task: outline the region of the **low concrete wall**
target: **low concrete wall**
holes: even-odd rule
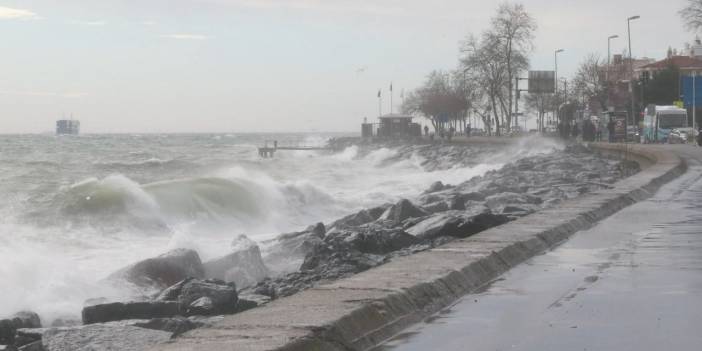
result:
[[[413,324],[449,305],[461,297],[474,291],[520,263],[561,243],[577,231],[585,229],[625,207],[650,196],[661,186],[684,172],[686,166],[677,155],[656,148],[630,145],[628,151],[655,162],[637,174],[618,183],[611,189],[599,191],[564,203],[559,207],[542,211],[462,240],[457,240],[440,247],[410,256],[398,258],[389,263],[346,279],[316,287],[287,298],[279,299],[265,306],[225,318],[214,326],[188,332],[172,342],[158,346],[152,350],[238,350],[254,351],[271,350],[300,351],[329,350],[333,351],[368,350]],[[597,149],[622,152],[625,146],[614,144],[592,144]]]

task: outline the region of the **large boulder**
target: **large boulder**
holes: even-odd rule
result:
[[[390,221],[394,223],[400,223],[407,219],[411,218],[422,217],[427,216],[429,213],[416,206],[406,199],[403,199],[394,205],[388,208],[378,220],[385,221]]]
[[[180,314],[179,305],[177,302],[165,301],[150,301],[148,302],[133,302],[123,303],[119,302],[115,303],[103,304],[85,307],[82,311],[82,319],[84,324],[102,323],[106,322],[133,319],[147,319],[172,317]]]
[[[506,192],[487,197],[485,201],[487,206],[494,210],[508,205],[521,204],[540,204],[543,202],[541,198],[536,196],[522,193]]]
[[[51,329],[43,333],[43,344],[46,351],[85,351],[108,350],[133,351],[139,351],[150,348],[157,344],[165,342],[171,339],[172,332],[143,328],[132,325],[121,325],[93,324],[79,327]]]
[[[237,309],[238,296],[235,284],[214,279],[202,280],[188,278],[165,290],[155,299],[156,301],[171,302],[176,302],[181,313],[186,316],[195,315],[214,315],[235,313]]]
[[[10,345],[14,344],[16,328],[12,320],[8,319],[2,319],[0,322],[0,345]]]
[[[196,251],[188,249],[177,249],[154,258],[150,258],[124,268],[112,274],[109,279],[124,279],[140,287],[150,287],[163,289],[189,277],[198,278],[204,277],[204,269],[199,256]]]
[[[271,275],[278,275],[292,272],[297,270],[307,254],[312,251],[315,246],[321,243],[324,237],[324,233],[320,233],[321,227],[318,225],[308,227],[305,231],[282,234],[274,239],[263,242],[263,246],[265,249],[263,256],[263,260]]]
[[[199,321],[193,319],[180,316],[177,316],[172,318],[156,318],[146,321],[134,323],[134,325],[142,328],[158,330],[164,331],[172,333],[173,337],[177,336],[188,331],[204,326],[205,324]]]
[[[24,328],[41,328],[41,322],[38,314],[30,311],[21,311],[9,318],[0,320],[0,345],[11,345],[15,344],[16,330]]]
[[[263,261],[260,249],[258,245],[244,235],[241,235],[232,242],[232,248],[233,252],[223,257],[204,263],[205,277],[211,279],[218,279],[227,282],[234,282],[238,287],[242,288],[254,285],[266,278],[269,274],[268,270]]]
[[[447,236],[459,238],[464,238],[470,236],[479,232],[505,223],[509,221],[509,217],[499,214],[494,214],[490,212],[485,212],[477,214],[467,214],[455,211],[450,211],[432,216],[407,229],[407,233],[416,237],[422,240],[432,240],[440,237]]]
[[[13,316],[12,320],[14,324],[17,329],[24,328],[41,328],[42,324],[39,316],[37,313],[30,311],[20,311]]]

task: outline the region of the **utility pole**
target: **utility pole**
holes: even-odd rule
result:
[[[607,62],[606,79],[607,83],[609,80],[609,72],[611,68],[611,40],[614,39],[619,38],[619,36],[617,35],[612,35],[608,37],[608,51]]]
[[[631,39],[630,22],[640,18],[640,16],[632,16],[627,19],[627,27],[628,41],[629,51],[630,71],[631,77],[630,75],[630,80],[631,102],[631,121],[633,125],[635,122],[635,114],[634,97],[635,95],[633,83],[634,78],[633,59],[632,51],[631,46]]]
[[[558,79],[558,62],[557,58],[558,53],[560,53],[564,51],[564,49],[559,49],[554,51],[554,64],[555,68],[554,75],[554,89],[555,87],[554,96],[556,97],[555,101],[557,102]],[[557,112],[558,112],[558,105],[554,106],[554,119],[558,121],[560,120],[560,119]]]

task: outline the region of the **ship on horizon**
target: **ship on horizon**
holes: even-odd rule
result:
[[[80,132],[80,120],[76,120],[72,119],[61,119],[56,122],[56,135],[78,135]]]

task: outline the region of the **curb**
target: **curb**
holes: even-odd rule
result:
[[[315,287],[246,312],[226,317],[215,325],[191,331],[170,342],[151,349],[155,351],[216,350],[260,351],[267,350],[290,351],[334,351],[369,350],[413,324],[448,306],[461,297],[475,291],[511,268],[561,243],[578,231],[586,229],[623,208],[652,196],[661,186],[682,174],[686,169],[685,163],[672,152],[645,146],[596,143],[589,146],[606,152],[632,153],[654,163],[640,172],[615,184],[614,188],[595,192],[562,203],[561,207],[544,210],[514,221],[415,255],[399,257],[386,264],[345,279]]]

